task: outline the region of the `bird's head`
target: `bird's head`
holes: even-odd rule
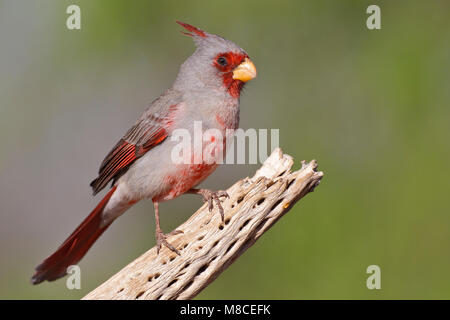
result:
[[[245,83],[250,80],[256,77],[256,68],[245,51],[234,43],[219,36],[211,34],[185,23],[176,21],[189,32],[182,32],[192,37],[197,47],[196,51],[182,65],[178,76],[174,86],[188,89],[205,88],[211,88],[217,90],[223,90],[235,98],[239,98],[240,93]]]

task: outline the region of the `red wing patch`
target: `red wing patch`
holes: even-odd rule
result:
[[[115,182],[137,159],[141,157],[151,149],[165,140],[168,135],[168,131],[173,123],[174,119],[174,114],[177,110],[177,104],[168,106],[162,113],[157,112],[153,113],[145,113],[138,121],[125,135],[108,154],[100,166],[98,177],[90,183],[93,190],[94,196],[101,190],[111,181]]]
[[[119,142],[108,155],[103,162],[99,171],[99,176],[94,180],[90,184],[93,189],[94,195],[96,194],[107,185],[109,181],[118,179],[133,162],[155,146],[162,142],[167,136],[166,130],[162,129],[154,133],[151,138],[142,145],[136,145],[128,142],[122,139]]]

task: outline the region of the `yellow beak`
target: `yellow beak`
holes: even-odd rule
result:
[[[248,58],[247,57],[244,61],[233,70],[233,79],[242,80],[240,81],[246,82],[256,77],[257,73],[255,66],[252,61]]]

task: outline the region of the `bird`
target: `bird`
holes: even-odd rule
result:
[[[206,160],[177,162],[173,158],[173,150],[179,142],[173,138],[176,130],[184,130],[192,134],[196,122],[201,122],[202,128],[216,130],[221,134],[221,139],[211,138],[209,143],[217,153],[226,153],[227,145],[224,141],[229,133],[238,128],[239,122],[240,95],[245,84],[257,75],[256,67],[244,49],[220,36],[209,33],[191,25],[177,20],[178,24],[184,28],[181,32],[193,39],[196,49],[182,64],[172,86],[150,104],[135,123],[116,144],[104,159],[100,166],[98,176],[90,184],[94,196],[111,183],[110,189],[94,209],[56,250],[35,268],[35,272],[31,279],[31,284],[38,284],[44,281],[53,281],[65,276],[69,266],[77,264],[84,256],[94,243],[112,223],[116,219],[140,200],[149,200],[153,201],[156,229],[155,233],[157,252],[164,246],[180,256],[180,252],[166,239],[170,235],[184,233],[180,230],[175,230],[168,234],[163,233],[160,226],[159,203],[170,200],[187,193],[200,195],[208,205],[210,212],[216,205],[223,221],[224,214],[221,200],[229,195],[224,191],[195,188],[217,168],[220,163]],[[200,151],[196,149],[190,155],[190,160],[206,150],[205,143],[201,143]]]

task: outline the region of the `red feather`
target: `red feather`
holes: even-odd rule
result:
[[[97,239],[109,226],[113,222],[101,227],[102,215],[103,210],[116,189],[114,186],[100,202],[91,213],[50,257],[44,260],[40,265],[36,267],[36,271],[31,280],[34,285],[46,280],[52,281],[62,277],[66,274],[67,268],[71,265],[77,264]]]
[[[198,36],[202,37],[206,37],[207,36],[205,32],[193,26],[186,23],[181,22],[177,20],[176,22],[180,25],[184,27],[187,30],[191,32],[192,32]],[[194,35],[189,33],[183,32],[181,33],[191,36],[193,36]]]
[[[99,192],[110,180],[117,180],[134,161],[143,155],[152,148],[163,141],[168,135],[165,129],[159,128],[160,129],[151,135],[151,138],[142,145],[133,144],[122,139],[119,142],[108,155],[103,162],[100,168],[99,175],[96,179],[92,181],[90,185],[92,186],[95,194]]]
[[[223,83],[230,95],[235,98],[239,98],[241,90],[244,86],[244,82],[240,80],[233,79],[233,71],[239,64],[243,62],[245,58],[249,58],[247,54],[231,52],[225,52],[223,53],[219,53],[214,60],[213,65],[222,73]],[[223,66],[218,63],[217,60],[220,57],[226,58],[227,64]]]

